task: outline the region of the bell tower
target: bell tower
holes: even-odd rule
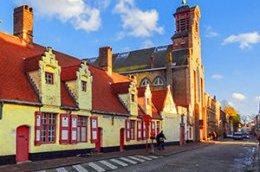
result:
[[[174,16],[176,23],[176,29],[175,33],[172,37],[173,45],[173,49],[189,48],[193,48],[195,46],[200,46],[199,23],[200,17],[200,11],[198,6],[193,7],[189,7],[186,3],[186,0],[182,0],[182,5],[175,10]]]

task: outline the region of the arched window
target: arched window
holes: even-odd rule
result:
[[[153,80],[153,85],[156,86],[163,86],[164,84],[164,82],[162,78],[160,77],[156,77],[154,81]]]
[[[150,84],[150,81],[146,78],[145,78],[141,81],[140,86],[140,87],[144,87],[149,84]]]

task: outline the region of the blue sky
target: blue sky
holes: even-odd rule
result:
[[[175,30],[175,25],[172,14],[177,7],[181,5],[181,0],[89,0],[14,0],[8,1],[4,0],[0,0],[0,18],[2,22],[0,25],[0,31],[12,33],[12,16],[14,8],[25,3],[29,4],[34,7],[35,18],[34,19],[34,42],[51,47],[58,50],[75,56],[79,58],[88,58],[97,56],[99,47],[108,45],[112,47],[114,52],[120,52],[138,49],[146,47],[165,45],[171,43],[171,37]],[[232,104],[241,114],[254,114],[258,112],[258,102],[260,102],[260,24],[259,0],[244,1],[240,0],[219,0],[215,1],[207,0],[187,0],[188,6],[199,5],[202,17],[200,24],[200,28],[202,47],[202,59],[205,69],[205,82],[206,90],[212,95],[216,95],[218,100],[226,100]]]

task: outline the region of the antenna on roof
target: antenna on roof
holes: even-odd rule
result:
[[[186,5],[187,1],[186,0],[182,0],[182,5]]]

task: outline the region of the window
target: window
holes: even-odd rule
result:
[[[135,102],[135,94],[131,94],[131,102]]]
[[[160,77],[156,77],[156,78],[153,83],[154,86],[163,86],[164,84],[164,82],[162,78]]]
[[[146,98],[147,107],[148,106],[150,106],[150,98]]]
[[[145,87],[146,85],[150,84],[150,81],[146,78],[142,80],[140,85],[141,87]]]
[[[130,140],[134,140],[135,138],[135,121],[134,120],[130,120]]]
[[[85,81],[81,81],[81,90],[85,92],[87,91],[87,82]]]
[[[45,78],[46,84],[53,84],[54,83],[53,78],[54,80],[53,75],[53,73],[45,72]]]
[[[50,113],[42,113],[41,118],[41,125],[42,123],[41,130],[41,143],[54,143],[55,141],[56,125],[56,114]]]
[[[91,143],[97,143],[98,139],[98,118],[96,116],[92,116],[91,118],[90,116],[90,121],[91,135]]]
[[[157,134],[161,133],[160,132],[160,121],[157,121],[156,124]]]
[[[78,116],[77,127],[77,141],[80,142],[87,142],[87,117],[83,116]]]

